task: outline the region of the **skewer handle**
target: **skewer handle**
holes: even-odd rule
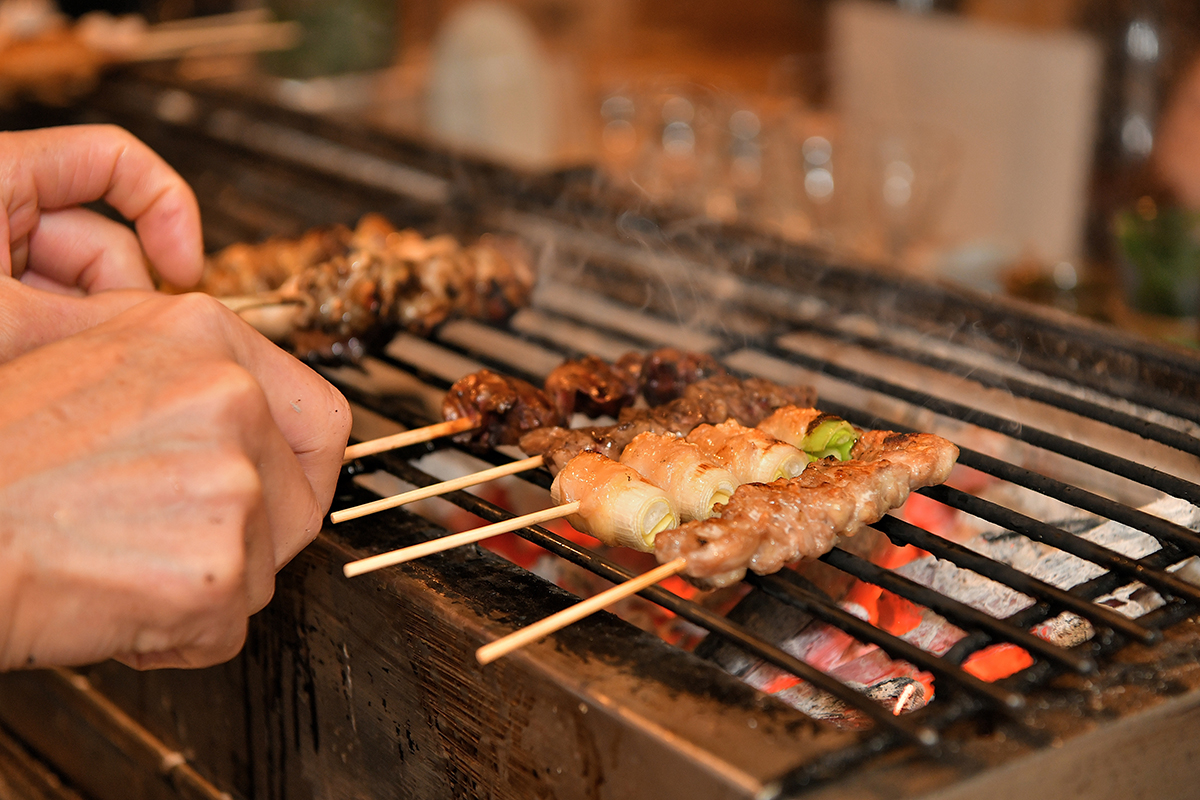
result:
[[[542,466],[544,460],[542,456],[536,456],[517,461],[385,498],[331,513],[331,521],[335,524],[404,505],[412,502],[437,496]]]
[[[428,441],[439,437],[452,435],[475,428],[477,424],[469,418],[464,417],[447,421],[352,445],[346,448],[343,461],[345,463],[361,457]]]
[[[446,536],[430,541],[348,563],[343,567],[345,577],[353,577],[361,574],[476,542],[528,526],[571,515],[579,510],[580,503],[577,501],[516,517],[472,530]]]
[[[612,604],[680,572],[687,567],[686,558],[679,557],[626,582],[620,584],[513,633],[505,636],[479,648],[475,654],[479,663],[485,665],[525,645],[540,639]]]

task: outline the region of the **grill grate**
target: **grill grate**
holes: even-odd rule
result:
[[[1164,569],[1197,551],[1197,534],[1184,527],[1072,485],[963,447],[961,463],[1155,535],[1163,549],[1135,560],[1028,516],[949,487],[931,487],[920,492],[944,504],[1104,567],[1107,573],[1066,591],[890,515],[873,526],[897,545],[911,545],[1036,599],[1035,604],[1000,620],[839,548],[823,557],[824,563],[940,614],[968,633],[945,655],[935,656],[849,613],[827,597],[804,586],[789,573],[746,579],[757,589],[897,658],[932,673],[938,680],[938,697],[923,710],[900,716],[783,651],[768,641],[696,604],[654,586],[641,596],[838,698],[869,717],[877,726],[853,748],[833,754],[782,777],[772,789],[784,794],[895,745],[905,742],[936,750],[940,732],[961,719],[989,709],[1011,715],[1023,707],[1026,692],[1066,669],[1085,675],[1096,671],[1096,658],[1131,640],[1151,644],[1161,639],[1161,629],[1180,618],[1190,603],[1200,602],[1200,590]],[[927,394],[914,393],[876,377],[827,363],[807,364],[917,405],[995,428],[1023,440],[1092,463],[1156,487],[1196,486],[1053,435],[1028,429],[962,404],[941,402]],[[972,653],[997,642],[1013,643],[1035,656],[1035,664],[1009,680],[987,684],[958,666]],[[632,573],[543,529],[530,527],[517,534],[578,565],[614,582],[630,578]],[[1136,580],[1161,591],[1169,605],[1134,621],[1092,600]],[[1029,632],[1031,627],[1067,610],[1096,625],[1094,641],[1074,648],[1061,648]],[[906,429],[895,421],[882,421],[858,408],[822,400],[821,407],[864,425]],[[382,466],[410,483],[423,486],[436,480],[395,455],[382,458]],[[511,515],[469,494],[458,493],[446,499],[490,521]],[[537,382],[540,376],[494,358],[482,357],[460,343],[441,343],[458,353]],[[1090,416],[1107,421],[1104,410],[1089,402]],[[539,475],[530,480],[547,487],[549,476]],[[500,464],[506,457],[495,453],[485,460]],[[355,399],[370,406],[376,398],[361,395]],[[412,369],[394,358],[391,366]]]
[[[630,346],[705,349],[746,374],[818,383],[821,407],[865,427],[912,428],[982,429],[1090,470],[1087,482],[989,454],[960,440],[960,463],[1007,484],[1147,533],[1161,548],[1138,558],[1125,556],[1051,523],[959,490],[939,487],[921,491],[928,498],[1104,568],[1103,573],[1066,590],[890,515],[873,527],[896,545],[911,545],[1034,599],[1032,604],[1001,619],[839,548],[821,558],[825,565],[938,613],[967,634],[938,657],[848,613],[789,573],[749,579],[754,589],[936,675],[939,693],[926,707],[901,717],[743,626],[658,586],[640,596],[839,699],[874,722],[854,743],[796,768],[767,787],[766,796],[791,794],[900,744],[930,753],[946,749],[955,724],[994,712],[1018,721],[1030,693],[1063,673],[1095,674],[1107,658],[1132,642],[1152,644],[1198,607],[1200,591],[1168,569],[1200,551],[1200,534],[1142,510],[1143,500],[1164,493],[1196,504],[1200,487],[1188,479],[1077,440],[1026,414],[1005,415],[981,402],[904,385],[892,371],[863,368],[836,348],[881,356],[1012,398],[1026,400],[1154,444],[1182,474],[1195,474],[1200,360],[1118,334],[1032,313],[1029,309],[855,268],[830,266],[805,253],[742,231],[704,230],[694,223],[613,211],[591,193],[589,179],[527,180],[493,168],[465,167],[428,151],[263,107],[196,94],[196,117],[181,130],[152,117],[159,86],[132,80],[111,91],[94,112],[132,128],[176,165],[198,190],[213,247],[270,233],[291,234],[332,219],[349,223],[368,209],[433,230],[465,232],[499,228],[523,236],[542,253],[545,280],[535,305],[505,327],[447,325],[432,344],[404,337],[370,363],[401,371],[434,396],[467,371],[485,365],[538,383],[557,361],[589,351],[610,359]],[[345,370],[328,373],[354,403],[410,427],[432,421],[420,398],[371,389],[371,381]],[[1032,666],[996,684],[983,683],[961,667],[970,655],[994,643],[1013,643],[1035,656]],[[538,526],[516,534],[611,582],[632,577],[627,568]],[[1132,621],[1096,600],[1136,581],[1161,591],[1165,605]],[[1094,624],[1092,640],[1068,649],[1034,636],[1030,629],[1066,611]],[[409,459],[422,449],[363,460],[417,487],[437,481]],[[303,132],[294,152],[255,151],[267,128],[240,124],[258,120]],[[507,511],[464,491],[445,498],[490,522],[511,516]],[[386,170],[364,180],[361,166],[410,163],[414,170]],[[320,163],[326,139],[339,144],[332,163]],[[538,471],[522,479],[546,489],[550,477]],[[491,452],[483,460],[503,464],[509,456]],[[1099,473],[1103,490],[1088,482]]]

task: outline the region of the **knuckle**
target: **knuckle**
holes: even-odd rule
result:
[[[190,292],[166,297],[163,306],[168,319],[174,319],[188,324],[214,327],[225,322],[230,312],[215,297],[199,292]]]

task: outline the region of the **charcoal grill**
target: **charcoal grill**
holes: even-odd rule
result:
[[[356,436],[366,438],[437,420],[441,392],[456,378],[483,365],[537,382],[566,356],[669,345],[708,351],[739,373],[817,386],[823,408],[867,427],[934,430],[961,444],[961,461],[1030,503],[1005,504],[947,486],[921,490],[929,498],[1009,533],[1095,564],[1099,573],[1067,590],[890,515],[874,530],[1033,598],[1030,606],[998,619],[845,548],[832,550],[813,571],[749,578],[755,604],[823,622],[935,676],[936,696],[917,712],[899,714],[789,653],[760,620],[721,614],[655,586],[641,595],[708,632],[706,649],[769,665],[822,690],[866,722],[855,729],[819,722],[704,659],[602,613],[484,669],[472,657],[480,643],[567,606],[575,597],[490,553],[471,547],[347,582],[339,573],[343,562],[442,533],[419,516],[395,511],[329,528],[280,575],[276,600],[254,620],[245,652],[231,664],[197,672],[132,673],[118,666],[0,675],[0,757],[47,764],[55,777],[93,797],[640,797],[999,798],[1023,792],[1056,797],[1187,797],[1200,773],[1200,590],[1177,565],[1200,553],[1200,535],[1186,525],[1142,510],[1160,496],[1200,503],[1200,360],[1194,354],[1024,304],[842,263],[756,233],[680,217],[609,190],[587,169],[531,176],[350,124],[291,113],[267,101],[145,74],[114,79],[87,105],[63,117],[22,116],[19,122],[113,121],[128,127],[166,156],[198,189],[211,248],[381,211],[398,223],[467,236],[484,230],[515,233],[535,252],[542,279],[533,304],[502,327],[455,321],[427,341],[403,335],[358,366],[324,368],[355,405]],[[853,578],[873,584],[940,615],[966,634],[948,651],[936,656],[844,610],[832,588]],[[432,483],[425,456],[455,448],[445,442],[363,460],[342,480],[334,507],[366,501],[381,482]],[[995,643],[1013,643],[1033,655],[1033,665],[1002,681],[986,684],[962,668],[969,655]],[[1111,520],[1154,537],[1152,552],[1128,557],[1078,535],[1063,519]],[[614,582],[632,576],[626,567],[536,526],[519,535],[582,568]],[[1065,611],[1090,622],[1096,634],[1080,645],[1059,647],[1028,632]],[[1162,596],[1158,608],[1131,620],[1100,600],[1137,581]],[[460,491],[448,500],[490,522],[510,511]],[[524,480],[545,489],[549,477],[536,472]]]

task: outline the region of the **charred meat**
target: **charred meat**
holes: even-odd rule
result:
[[[424,237],[412,230],[397,230],[380,215],[365,215],[354,230],[340,224],[312,230],[298,239],[273,239],[258,245],[236,244],[208,258],[201,290],[217,296],[266,294],[298,305],[289,339],[299,355],[315,357],[358,356],[368,343],[388,337],[398,329],[424,335],[446,320],[459,316],[500,322],[527,303],[535,279],[526,257],[513,244],[486,237],[466,248],[449,236]]]
[[[616,364],[610,364],[595,356],[586,356],[579,359],[570,360],[551,371],[544,384],[546,393],[566,420],[576,412],[592,417],[605,416],[616,417],[622,408],[633,404],[637,398],[639,390],[639,382],[636,374]]]
[[[789,405],[812,405],[816,395],[810,387],[784,387],[759,378],[739,380],[730,376],[720,376],[702,380],[685,388],[682,396],[656,408],[624,408],[616,425],[570,429],[550,428],[532,431],[520,438],[520,446],[526,453],[543,455],[551,472],[556,473],[576,454],[587,451],[598,452],[615,460],[634,437],[645,432],[686,434],[702,423],[719,424],[731,418],[746,426],[754,426],[775,409]]]
[[[468,417],[478,426],[457,436],[455,440],[474,449],[486,450],[501,445],[517,444],[522,435],[530,431],[561,425],[563,421],[557,410],[540,389],[524,381],[485,370],[465,376],[450,387],[443,401],[442,414],[446,421]]]

